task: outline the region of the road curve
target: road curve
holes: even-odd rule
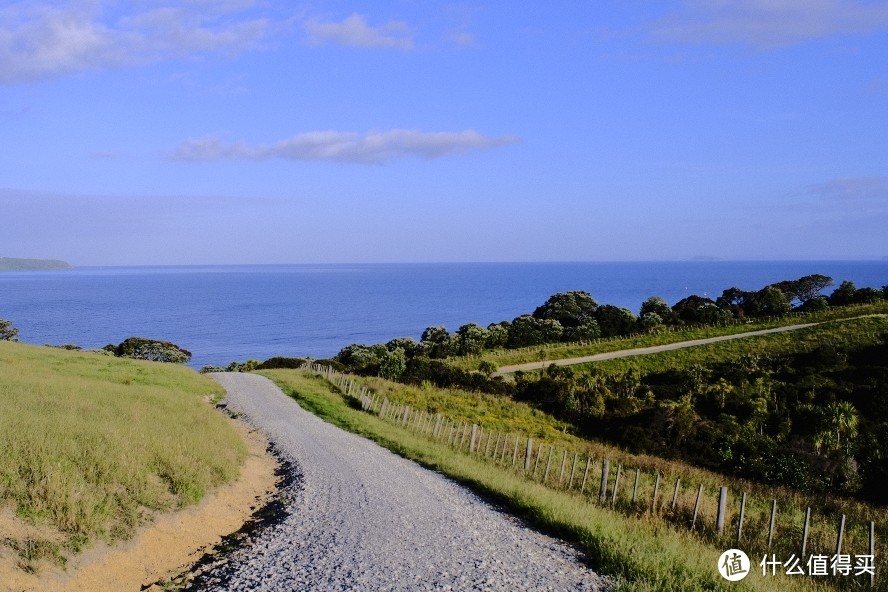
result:
[[[301,476],[289,502],[289,514],[281,523],[264,532],[248,546],[239,550],[199,587],[204,590],[290,591],[295,590],[419,591],[424,590],[604,590],[608,581],[590,570],[576,549],[532,530],[451,481],[398,456],[365,439],[336,428],[305,411],[268,379],[254,374],[222,373],[211,375],[226,388],[228,409],[239,412],[268,435],[281,453],[294,463]]]
[[[798,330],[814,326],[822,323],[806,323],[800,324],[714,337],[677,342],[669,344],[622,350],[580,357],[540,361],[500,367],[494,375],[501,376],[518,371],[527,371],[545,368],[551,365],[564,366],[658,353],[673,350],[754,336]]]

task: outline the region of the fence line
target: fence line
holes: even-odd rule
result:
[[[703,514],[704,488],[702,482],[698,485],[691,510],[682,500],[681,477],[676,477],[670,503],[663,499],[663,506],[657,503],[662,476],[658,471],[653,474],[653,487],[645,497],[640,497],[640,481],[643,471],[636,466],[631,499],[626,492],[620,500],[619,485],[622,473],[631,469],[618,464],[610,487],[611,460],[586,457],[581,483],[575,489],[575,479],[581,456],[576,450],[568,472],[569,450],[557,450],[551,443],[548,447],[544,470],[538,482],[551,488],[575,493],[590,501],[627,512],[664,519],[725,544],[740,543],[745,520],[749,520],[746,492],[741,492],[738,512],[730,517],[728,488],[722,485],[718,490],[716,512],[707,528]],[[531,437],[492,431],[479,424],[460,421],[442,414],[413,409],[407,405],[397,405],[384,396],[360,384],[352,377],[320,364],[308,363],[302,367],[322,376],[348,399],[364,411],[457,450],[514,471],[530,480],[537,481],[545,443],[536,441]],[[808,549],[813,516],[812,507],[805,509],[800,541],[790,542],[794,536],[792,528],[786,529],[783,547],[787,550],[801,551],[803,560]],[[772,499],[769,512],[762,516],[759,532],[763,533],[767,523],[767,543],[762,542],[760,550],[770,552],[775,541],[777,510],[777,499]],[[857,526],[868,529],[867,554],[857,553],[856,558],[868,558],[873,570],[860,573],[868,576],[871,588],[875,581],[875,522]],[[829,550],[832,557],[841,556],[849,527],[846,521],[846,514],[842,514]],[[600,464],[601,479],[598,491],[590,497],[586,490],[592,464]],[[561,454],[557,480],[550,478],[553,460]],[[725,532],[729,520],[736,526],[736,540]],[[825,552],[823,540],[817,540],[818,551]]]

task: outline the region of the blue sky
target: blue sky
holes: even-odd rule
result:
[[[512,2],[279,2],[272,0],[89,1],[51,2],[27,1],[0,3],[0,256],[63,258],[77,265],[446,261],[680,260],[703,256],[727,259],[882,259],[888,253],[888,3],[850,0],[586,1],[522,5]]]

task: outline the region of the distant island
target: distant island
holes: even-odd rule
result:
[[[35,259],[16,258],[0,257],[0,271],[24,271],[47,270],[60,270],[69,269],[72,267],[69,263],[59,260]]]

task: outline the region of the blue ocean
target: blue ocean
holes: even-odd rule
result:
[[[692,262],[397,264],[168,267],[85,267],[62,271],[0,273],[0,318],[13,321],[21,341],[34,344],[75,344],[92,349],[133,336],[169,340],[193,352],[192,367],[276,356],[330,357],[350,343],[377,343],[403,336],[418,338],[426,326],[443,325],[452,331],[471,321],[484,326],[531,312],[555,292],[585,289],[600,303],[626,307],[636,312],[647,297],[660,296],[671,304],[692,293],[717,297],[728,286],[753,291],[773,282],[818,273],[853,282],[859,287],[879,287],[888,284],[888,261]]]

